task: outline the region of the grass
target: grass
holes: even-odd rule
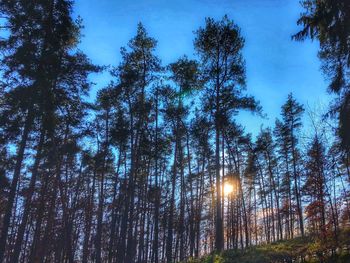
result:
[[[328,238],[321,240],[317,238],[307,237],[302,238],[300,237],[289,240],[280,241],[269,244],[257,246],[242,250],[227,250],[219,254],[213,254],[200,259],[193,259],[186,261],[189,263],[293,263],[297,262],[304,263],[314,263],[318,262],[323,263],[350,263],[350,228],[341,232],[336,247],[335,242],[332,238]]]

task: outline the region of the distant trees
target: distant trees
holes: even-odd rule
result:
[[[312,142],[309,149],[307,154],[308,158],[306,165],[307,171],[306,177],[307,177],[305,184],[303,188],[306,196],[310,197],[311,200],[309,204],[306,208],[307,213],[310,221],[310,225],[314,231],[321,233],[325,238],[326,226],[326,201],[325,203],[326,191],[325,187],[326,185],[326,180],[325,173],[326,159],[324,146],[318,137],[315,137]]]
[[[271,214],[272,226],[272,238],[271,240],[275,241],[283,238],[283,230],[282,226],[283,224],[282,220],[281,197],[282,193],[281,188],[281,183],[279,171],[278,166],[278,157],[276,154],[277,149],[276,143],[273,139],[272,131],[270,129],[266,129],[261,131],[257,138],[255,152],[259,161],[257,160],[259,169],[264,169],[267,174],[267,182],[268,188],[267,192],[269,196],[268,198],[270,203],[271,208],[270,212]],[[265,199],[265,205],[267,202]]]
[[[302,204],[300,189],[300,181],[301,173],[299,164],[300,162],[300,153],[297,147],[298,142],[298,138],[297,134],[302,124],[301,119],[304,109],[302,105],[301,105],[294,99],[292,94],[289,94],[286,103],[282,107],[282,122],[278,123],[279,128],[282,133],[283,144],[285,144],[285,152],[286,162],[291,161],[291,172],[288,168],[286,173],[288,183],[288,187],[292,187],[294,184],[294,194],[296,201],[296,208],[298,216],[299,222],[299,226],[300,232],[303,237],[304,233],[304,224]]]
[[[327,246],[336,251],[340,231],[350,220],[349,199],[349,164],[344,157],[344,151],[329,133],[316,130],[310,139],[300,137],[304,108],[291,93],[282,107],[281,116],[274,127],[262,129],[255,139],[234,119],[241,109],[260,114],[261,109],[257,101],[245,93],[245,66],[242,52],[244,40],[237,25],[226,16],[219,21],[207,17],[204,26],[196,30],[194,45],[198,55],[193,58],[183,56],[164,67],[156,54],[157,42],[140,23],[137,27],[136,34],[121,51],[122,58],[118,66],[111,70],[112,81],[98,91],[95,101],[88,103],[86,97],[91,86],[88,75],[101,71],[102,67],[94,66],[83,53],[76,49],[80,36],[81,20],[72,20],[73,2],[66,0],[13,0],[0,2],[2,28],[7,30],[2,36],[0,43],[2,54],[0,101],[0,262],[177,262],[228,248],[240,249],[255,245],[303,235],[310,235],[327,240]]]

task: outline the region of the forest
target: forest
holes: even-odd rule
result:
[[[289,39],[299,45],[310,39],[319,43],[318,57],[321,64],[320,72],[327,81],[328,90],[318,90],[332,98],[325,112],[310,109],[297,100],[294,93],[284,93],[285,99],[274,125],[260,128],[258,136],[252,135],[236,118],[243,110],[263,119],[266,115],[258,98],[250,94],[244,54],[245,40],[238,25],[227,14],[219,18],[203,17],[202,27],[193,29],[193,47],[196,57],[184,55],[166,66],[157,54],[157,37],[149,34],[146,25],[130,26],[135,34],[120,50],[121,59],[114,68],[95,64],[78,46],[85,40],[81,32],[85,21],[73,15],[75,4],[73,0],[0,0],[0,263],[29,262],[55,263],[94,262],[122,263],[197,262],[257,262],[350,262],[350,4],[348,0],[301,0],[301,16],[294,22],[301,28]],[[91,74],[109,73],[112,80],[105,88],[92,81]],[[95,99],[89,96],[91,89],[99,88]],[[304,132],[306,118],[312,127]]]

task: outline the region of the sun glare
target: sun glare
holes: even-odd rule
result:
[[[234,190],[234,189],[233,185],[227,182],[225,182],[224,185],[224,194],[227,195],[231,194]]]

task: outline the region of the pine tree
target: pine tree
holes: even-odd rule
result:
[[[74,51],[78,42],[80,24],[71,19],[72,5],[70,1],[59,0],[53,1],[2,1],[0,9],[3,15],[7,18],[5,23],[10,33],[8,37],[1,42],[1,49],[7,52],[2,62],[5,66],[3,75],[10,80],[8,90],[5,95],[10,111],[18,111],[15,115],[22,130],[17,148],[16,163],[14,170],[4,218],[0,242],[0,261],[3,259],[9,227],[10,219],[23,163],[24,155],[31,133],[38,131],[39,137],[29,190],[29,194],[25,202],[25,209],[11,261],[15,263],[18,259],[28,216],[28,212],[35,185],[37,170],[41,157],[41,149],[45,138],[53,135],[59,122],[58,111],[63,107],[62,114],[66,111],[75,110],[81,102],[81,96],[87,92],[89,85],[87,77],[90,72],[97,72],[98,68],[92,65],[83,53]]]
[[[221,194],[221,176],[220,172],[221,168],[220,161],[220,139],[222,136],[222,130],[225,125],[232,115],[235,115],[239,109],[257,110],[258,106],[254,98],[244,95],[243,92],[245,88],[245,67],[242,52],[244,41],[240,34],[240,29],[226,15],[219,22],[207,17],[205,27],[201,28],[196,31],[196,37],[194,42],[196,51],[200,57],[203,77],[207,82],[206,87],[206,106],[208,111],[212,116],[215,129],[215,146],[216,188],[216,250],[221,251],[224,245]]]
[[[310,199],[309,203],[306,209],[310,221],[310,226],[319,225],[312,232],[320,233],[325,239],[326,225],[326,203],[325,198],[326,194],[325,179],[325,166],[326,168],[325,150],[323,145],[319,138],[316,135],[311,144],[307,154],[308,157],[306,165],[307,172],[306,175],[306,181],[303,187],[304,192]]]
[[[161,69],[159,59],[153,54],[156,47],[156,42],[153,38],[149,37],[144,27],[139,23],[137,30],[137,34],[129,43],[129,51],[124,48],[121,50],[123,60],[118,68],[116,73],[120,80],[119,88],[125,101],[127,110],[130,127],[129,141],[130,155],[130,166],[124,213],[122,218],[120,238],[117,257],[124,262],[129,262],[133,260],[135,252],[135,244],[133,226],[135,218],[134,212],[135,190],[136,184],[137,174],[139,167],[138,161],[141,156],[142,152],[139,152],[139,147],[142,145],[143,135],[147,126],[150,110],[150,104],[147,97],[147,91],[157,78],[157,74]]]
[[[282,107],[282,122],[277,121],[277,133],[282,141],[280,143],[280,147],[284,155],[285,159],[285,166],[291,160],[291,168],[287,168],[286,173],[286,177],[287,189],[293,181],[294,195],[296,202],[296,206],[299,223],[299,227],[301,235],[304,236],[304,224],[302,208],[301,191],[300,193],[301,188],[300,183],[301,172],[299,167],[300,159],[298,151],[298,132],[302,126],[301,119],[304,110],[303,106],[298,103],[294,98],[292,94],[289,94],[286,103]],[[290,194],[289,201],[291,203],[291,192]],[[292,232],[292,222],[290,228]],[[291,209],[291,204],[289,204],[289,205]],[[291,173],[293,177],[291,178]]]

